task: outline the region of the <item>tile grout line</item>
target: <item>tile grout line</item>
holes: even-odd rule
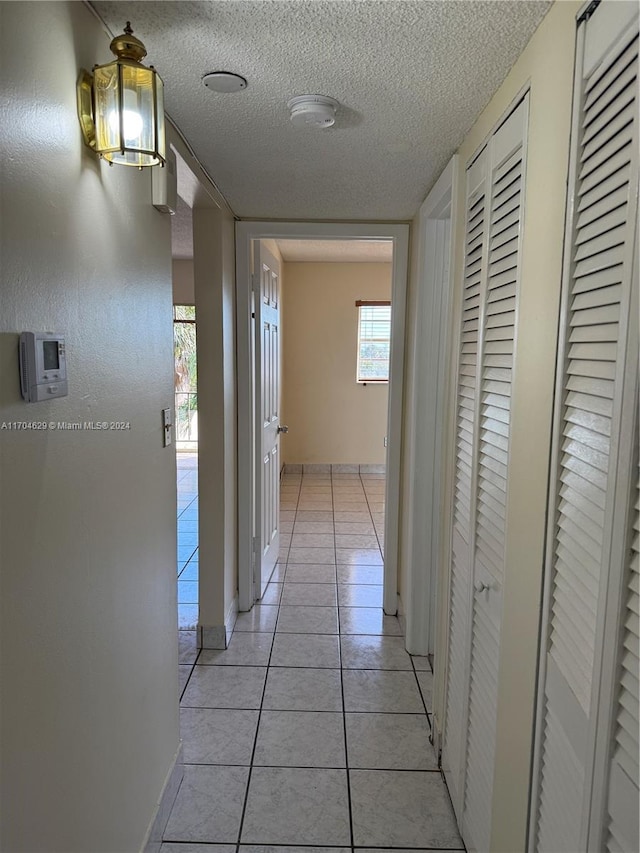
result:
[[[271,642],[268,659],[265,670],[265,676],[258,713],[258,716],[247,778],[247,782],[243,806],[238,831],[238,839],[236,845],[236,853],[239,853],[240,846],[242,841],[242,835],[248,802],[250,787],[254,765],[254,760],[258,739],[266,690],[269,674],[269,670],[275,642],[276,633],[280,612],[280,602],[277,603],[278,611],[273,631],[271,634]],[[294,526],[297,512],[297,506],[299,502],[299,490],[296,505],[296,510],[294,510]],[[284,575],[286,578],[286,567],[287,561],[285,561],[285,568]],[[280,554],[278,554],[278,564],[280,561]]]
[[[285,568],[285,575],[286,573],[286,566],[288,562],[288,556],[291,549],[293,536],[293,530],[295,526],[295,519],[300,497],[300,487],[298,487],[298,494],[296,500],[296,508],[294,511],[294,521],[293,521],[289,544],[287,548],[287,555],[284,562]],[[282,480],[280,480],[278,487],[278,522],[280,518],[281,489],[282,487]],[[280,547],[279,545],[278,562],[280,562]]]
[[[424,696],[421,688],[420,683],[418,676],[418,672],[416,669],[414,660],[412,655],[410,655],[411,662],[412,666],[412,670],[415,678],[416,684],[423,706],[425,710],[425,716],[426,716],[430,734],[430,741],[431,743],[432,733],[431,722],[429,716],[429,714]]]
[[[359,771],[368,772],[390,772],[403,774],[407,773],[426,773],[441,774],[440,768],[422,768],[424,769],[373,766],[375,767],[358,767],[353,769]],[[323,765],[319,767],[315,765],[271,764],[254,765],[260,769],[311,770],[315,769],[324,770],[341,771],[346,770],[344,766]],[[204,762],[184,762],[184,766],[195,767],[249,767],[249,765],[236,764],[232,765],[222,763]],[[281,713],[318,713],[312,712],[286,711]],[[334,846],[332,845],[312,845],[304,844],[303,846]],[[224,844],[224,842],[196,842],[200,843],[215,843]],[[340,712],[326,712],[338,716]],[[185,842],[172,842],[176,843],[187,843]],[[279,844],[276,846],[288,846]],[[340,847],[345,845],[334,845]],[[423,850],[426,848],[417,848]]]
[[[272,631],[264,632],[257,631],[245,632],[237,632],[241,635],[252,636],[268,633],[272,634],[265,669],[265,675],[259,707],[246,710],[257,710],[258,714],[248,770],[247,775],[246,787],[238,831],[237,842],[233,843],[236,853],[241,853],[245,844],[252,844],[251,840],[243,842],[242,837],[245,826],[253,769],[256,766],[268,769],[278,769],[283,767],[287,769],[307,770],[315,768],[316,764],[304,766],[275,764],[255,765],[255,759],[263,714],[266,689],[271,669],[277,670],[277,666],[273,662],[273,654],[279,619],[283,608],[282,593],[277,602],[276,621]],[[343,636],[350,636],[342,633],[339,602],[336,616],[337,614],[338,666],[340,673],[340,681],[342,705],[345,766],[339,767],[323,767],[324,770],[340,771],[344,770],[346,775],[350,837],[350,848],[345,844],[341,845],[337,844],[326,845],[322,844],[304,844],[310,851],[331,848],[351,849],[351,853],[362,853],[362,847],[355,847],[353,806],[351,799],[351,785],[348,752],[346,711],[344,673],[351,670],[344,666],[341,641]],[[409,655],[410,666],[405,670],[397,670],[393,668],[380,671],[412,671],[424,711],[399,713],[392,711],[353,711],[354,715],[365,717],[371,714],[400,717],[408,715],[422,717],[422,713],[426,714],[429,728],[431,727],[427,705],[419,680],[422,670],[418,670],[413,656]],[[337,541],[335,499],[337,486],[332,475],[329,480],[331,487],[331,496],[334,561],[334,579],[333,584],[336,591],[336,602],[338,591],[337,564]],[[287,578],[289,563],[288,555],[291,547],[302,494],[304,478],[300,478],[298,490],[298,495],[291,534],[291,542],[283,565],[284,571],[282,579],[282,592]],[[358,768],[368,773],[397,771],[409,773],[419,772],[431,775],[435,773],[443,777],[440,769],[418,771],[414,769],[374,767],[368,768]],[[187,688],[196,666],[201,659],[201,650],[198,651],[194,660],[187,680],[181,694],[181,700]],[[336,670],[336,667],[315,667],[306,665],[302,667],[294,667],[294,669],[312,669],[320,671]],[[216,765],[205,761],[201,763],[191,763],[187,766],[227,766],[223,764]],[[292,844],[278,844],[283,850],[298,848],[300,843]],[[444,847],[436,849],[444,851],[463,851],[464,847]],[[365,491],[365,497],[369,514],[373,523],[373,516],[369,499]],[[223,842],[200,842],[211,847],[212,851]],[[382,637],[385,635],[378,632],[370,635],[353,634],[355,638],[366,636]],[[291,712],[295,710],[291,708],[269,709],[279,713]],[[387,848],[375,844],[371,849],[382,851]],[[425,848],[419,847],[406,847],[410,851],[418,851]],[[310,636],[332,636],[332,634],[318,634],[310,634]],[[433,672],[431,662],[428,660],[428,671]],[[284,636],[290,635],[300,632],[282,632]],[[359,584],[363,586],[379,586],[375,584]],[[361,671],[363,667],[356,667],[355,671]],[[252,843],[263,845],[262,841]],[[306,605],[311,606],[322,607],[323,605]],[[335,715],[335,711],[325,711]],[[304,607],[304,604],[295,606]],[[445,788],[448,792],[445,779]],[[361,483],[363,478],[359,477]],[[223,664],[218,665],[224,668]],[[214,662],[211,666],[216,666]]]
[[[250,761],[243,807],[238,832],[238,840],[236,844],[236,853],[239,853],[246,812],[248,803],[250,787],[254,765],[254,760],[258,739],[266,689],[269,673],[269,668],[274,646],[276,633],[275,628],[272,637],[267,664],[265,668],[265,677],[261,697],[256,728]]]
[[[202,649],[198,648],[196,656],[193,662],[188,676],[185,682],[183,689],[180,691],[178,699],[178,711],[179,727],[180,725],[180,712],[182,708],[182,700],[192,676],[201,653]],[[184,782],[184,774],[183,774],[177,789],[171,810],[172,811],[181,789]],[[166,829],[166,824],[162,831],[162,838],[160,843],[161,847],[165,843],[164,838],[164,833]],[[182,764],[183,768],[185,764],[183,760]],[[169,819],[167,817],[167,825]],[[170,817],[171,811],[168,816]]]
[[[368,716],[366,715],[387,716],[423,716],[423,712],[413,711],[390,711],[374,710],[370,711],[356,710],[347,712],[352,715]],[[196,710],[194,709],[232,711],[255,711],[260,709],[254,708],[247,708],[235,706],[187,705],[181,705],[181,708]],[[339,711],[322,709],[310,710],[303,709],[281,708],[269,708],[264,710],[281,713],[288,712],[322,714],[333,714],[340,713]],[[405,670],[368,670],[374,672],[409,672]],[[321,670],[322,672],[339,671],[336,667],[328,667]],[[294,667],[294,669],[309,669],[305,667]],[[349,671],[363,671],[361,670],[346,670]],[[247,765],[237,765],[240,766],[249,766]]]
[[[354,836],[353,815],[350,774],[348,752],[345,697],[344,694],[344,685],[342,653],[340,609],[339,592],[337,580],[337,552],[335,522],[335,510],[333,516],[334,538],[334,558],[336,562],[336,600],[338,605],[337,612],[339,657],[340,673],[340,681],[342,705],[343,734],[344,738],[345,770],[346,775],[347,797],[351,850],[354,851]],[[333,474],[331,480],[332,506],[334,502],[333,497],[334,493],[333,478]]]
[[[279,600],[278,607],[280,608],[284,591],[284,584],[286,583],[286,579],[288,568],[289,558],[289,554],[291,550],[291,545],[293,541],[293,537],[299,509],[300,499],[302,488],[302,475],[298,485],[298,491],[296,501],[296,507],[294,511],[294,517],[292,525],[291,540],[284,566],[284,572],[282,582],[283,584]],[[276,630],[277,628],[277,622],[280,615],[280,610],[278,613],[278,618],[276,621]],[[274,638],[275,636],[275,629],[274,631]]]
[[[359,475],[367,504],[367,506],[378,545],[379,550],[383,560],[383,566],[384,564],[384,549],[380,542],[380,540],[377,527],[373,518],[373,513],[372,513],[368,494],[363,480],[361,475]],[[386,474],[385,476],[385,507],[386,505]]]

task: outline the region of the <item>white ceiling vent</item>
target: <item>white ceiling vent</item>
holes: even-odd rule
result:
[[[331,97],[315,94],[308,94],[294,97],[286,103],[291,112],[291,120],[296,127],[326,128],[332,126],[335,122],[335,115],[339,102]]]
[[[205,87],[217,92],[224,93],[233,93],[241,91],[247,87],[247,80],[243,77],[235,73],[223,71],[218,71],[206,74],[202,77],[202,81]]]

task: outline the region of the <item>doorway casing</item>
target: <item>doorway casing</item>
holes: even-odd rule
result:
[[[448,611],[448,586],[442,583],[438,570],[449,547],[449,519],[446,490],[449,480],[445,457],[448,409],[447,405],[449,377],[451,372],[451,307],[453,288],[453,250],[452,229],[456,222],[456,199],[458,175],[458,159],[456,154],[449,162],[420,208],[417,225],[417,268],[408,336],[410,341],[407,369],[406,420],[404,458],[404,512],[406,552],[403,603],[405,609],[407,651],[421,655],[446,654],[446,644],[436,639],[437,606]]]
[[[385,510],[384,609],[387,614],[396,614],[398,607],[398,562],[404,351],[405,312],[408,265],[409,225],[399,224],[242,221],[236,223],[237,327],[238,429],[238,560],[239,610],[249,611],[255,602],[254,581],[254,455],[253,420],[254,378],[251,341],[252,249],[253,241],[271,239],[358,240],[391,240],[393,244],[392,287],[392,319],[386,466],[387,478]]]

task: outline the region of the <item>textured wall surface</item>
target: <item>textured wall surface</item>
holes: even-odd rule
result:
[[[12,853],[43,851],[66,853],[132,853],[140,849],[178,745],[175,472],[174,448],[162,448],[161,408],[172,405],[173,387],[170,221],[150,205],[150,172],[100,163],[82,143],[76,112],[75,88],[78,69],[109,59],[108,38],[85,4],[74,2],[2,4],[2,79],[6,99],[2,123],[2,276],[0,296],[0,422],[122,422],[131,426],[122,430],[0,430],[1,500],[2,809],[1,848]],[[20,330],[59,330],[66,335],[69,396],[32,405],[21,401],[18,378],[17,341]]]
[[[285,263],[282,305],[283,379],[282,422],[289,426],[291,432],[281,438],[282,460],[286,463],[384,464],[386,456],[383,440],[387,430],[388,384],[362,386],[356,383],[358,312],[354,302],[359,299],[390,300],[392,272],[390,264],[330,263]]]
[[[192,259],[174,258],[172,262],[173,303],[177,305],[182,304],[187,305],[191,305],[195,304],[194,272]]]
[[[340,2],[329,0],[216,0],[212,2],[108,2],[93,3],[116,33],[128,19],[149,50],[149,61],[156,65],[165,80],[167,110],[189,140],[239,217],[410,220],[435,180],[524,47],[551,3],[544,1],[495,2],[423,0]],[[340,100],[335,127],[315,132],[293,127],[286,104],[293,96],[317,92]],[[216,94],[200,83],[204,73],[224,69],[247,77],[249,87],[237,94]]]

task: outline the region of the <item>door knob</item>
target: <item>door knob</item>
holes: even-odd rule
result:
[[[280,424],[277,428],[277,432],[287,434],[289,430],[289,427],[285,425],[280,426]]]
[[[481,592],[490,590],[490,586],[487,584],[479,580],[474,583],[474,588],[476,592],[481,593]]]

